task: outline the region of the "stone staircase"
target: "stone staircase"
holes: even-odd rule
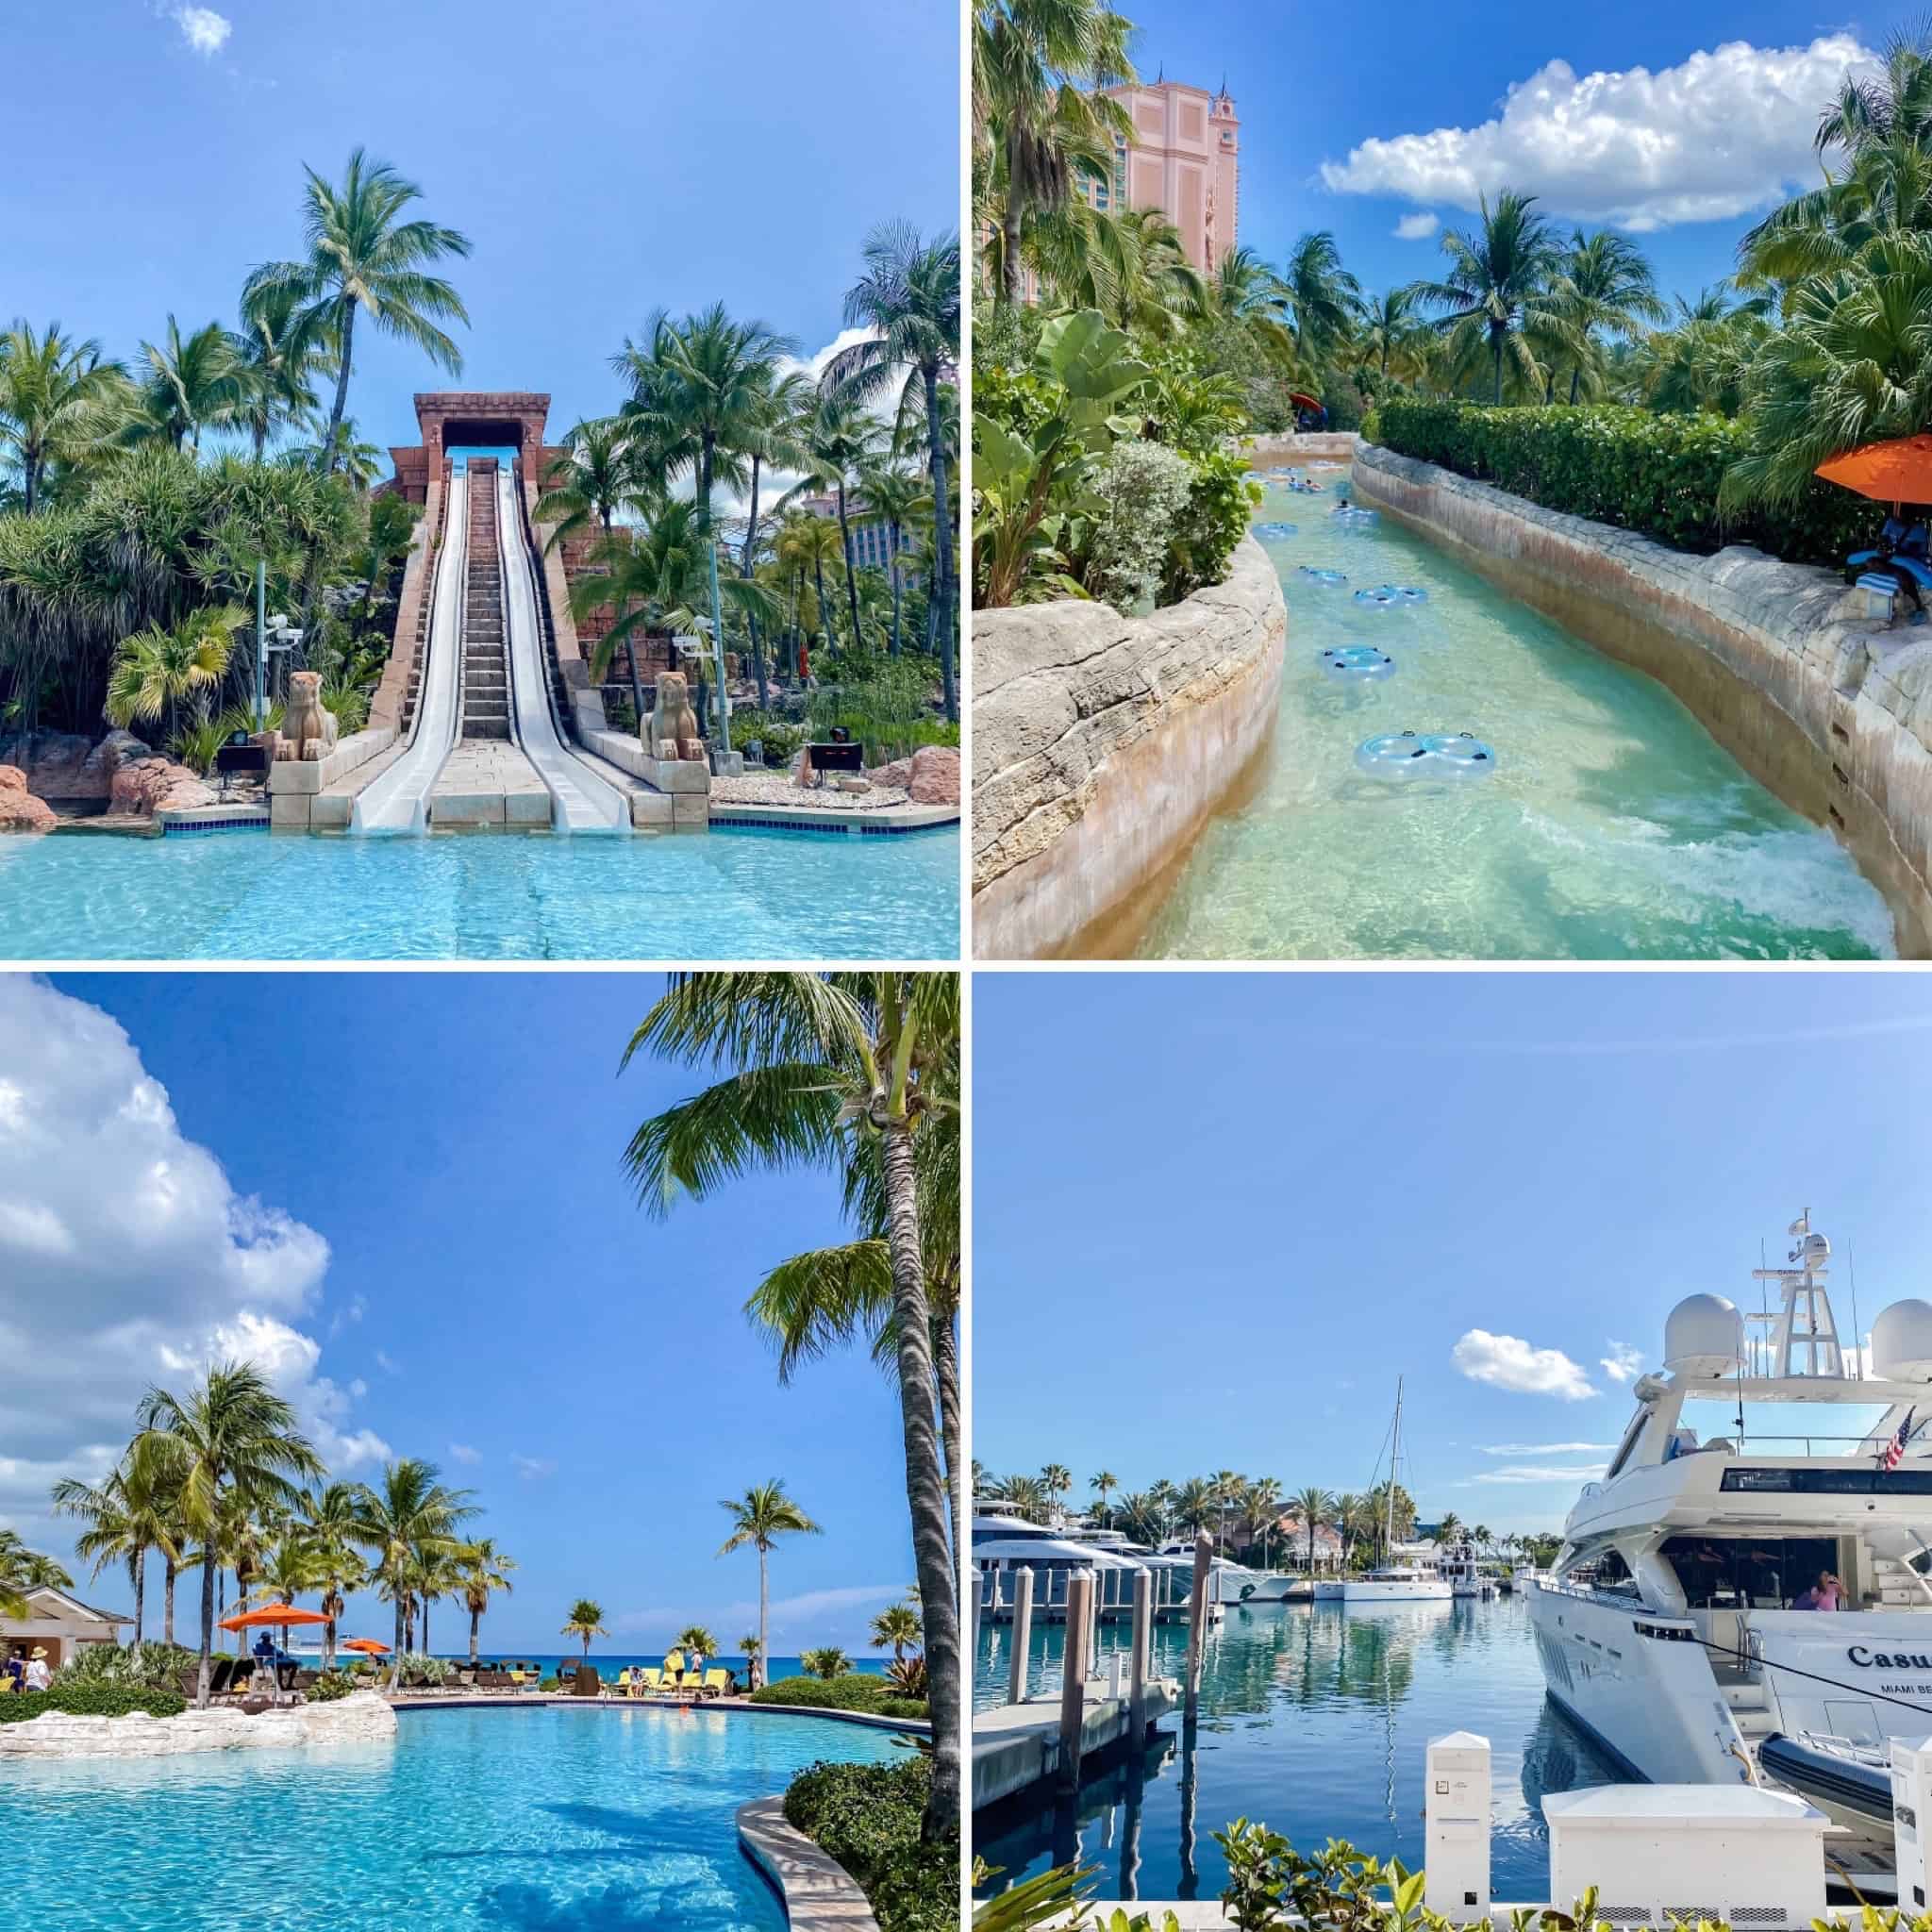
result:
[[[461,739],[508,741],[511,735],[503,583],[497,544],[496,462],[473,458],[469,464],[469,547],[466,576],[463,637]]]

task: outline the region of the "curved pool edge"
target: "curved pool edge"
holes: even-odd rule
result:
[[[874,1729],[930,1736],[930,1721],[893,1718],[879,1714],[812,1706],[798,1706],[754,1702],[748,1698],[711,1698],[701,1703],[669,1698],[580,1697],[568,1692],[503,1696],[407,1696],[387,1700],[394,1711],[495,1708],[527,1709],[556,1707],[589,1709],[708,1711],[823,1719]]]
[[[738,1836],[746,1855],[776,1891],[795,1932],[878,1932],[878,1925],[863,1890],[845,1870],[785,1819],[783,1794],[741,1804],[735,1812]]]
[[[1274,567],[1256,538],[1243,535],[1224,580],[1147,617],[1126,618],[1102,604],[1067,600],[975,614],[974,622],[974,803],[973,951],[980,958],[1084,958],[1120,912],[1182,857],[1266,747],[1277,720],[1288,628],[1287,604]]]
[[[1583,642],[1660,682],[1750,776],[1793,811],[1829,831],[1886,902],[1901,958],[1932,959],[1932,634],[1888,633],[1846,615],[1847,590],[1833,572],[1782,562],[1742,544],[1705,557],[1678,551],[1631,531],[1554,510],[1441,467],[1365,443],[1357,449],[1350,474],[1356,497],[1474,570],[1505,594],[1548,617]]]

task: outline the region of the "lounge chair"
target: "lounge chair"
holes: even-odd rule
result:
[[[729,1694],[732,1685],[731,1674],[724,1668],[711,1668],[705,1671],[700,1693],[707,1699]]]
[[[682,1687],[685,1670],[685,1659],[682,1651],[675,1651],[667,1654],[663,1661],[660,1689],[663,1694],[677,1694]]]
[[[640,1667],[636,1672],[633,1679],[634,1694],[645,1697],[655,1697],[662,1694],[664,1685],[662,1669],[655,1667]]]

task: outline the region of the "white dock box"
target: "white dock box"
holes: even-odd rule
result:
[[[1807,1927],[1825,1910],[1824,1835],[1830,1823],[1824,1812],[1794,1796],[1744,1786],[1641,1784],[1609,1786],[1544,1797],[1541,1805],[1550,1830],[1551,1900],[1564,1912],[1592,1886],[1598,1892],[1597,1917],[1617,1927],[1668,1927],[1673,1921],[1723,1920],[1743,1928]]]
[[[1491,1756],[1489,1740],[1472,1733],[1458,1732],[1430,1740],[1425,1753],[1425,1907],[1457,1924],[1488,1924],[1491,1914]]]

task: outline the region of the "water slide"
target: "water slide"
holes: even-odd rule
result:
[[[501,557],[514,738],[551,794],[553,829],[558,833],[627,834],[632,830],[629,798],[573,753],[562,741],[552,708],[531,555],[513,466],[506,464],[497,471],[497,532]]]
[[[441,547],[436,563],[425,653],[412,733],[403,753],[354,798],[349,830],[353,836],[422,836],[426,832],[428,803],[459,729],[458,679],[466,584],[469,519],[467,473],[458,472],[451,476]]]

